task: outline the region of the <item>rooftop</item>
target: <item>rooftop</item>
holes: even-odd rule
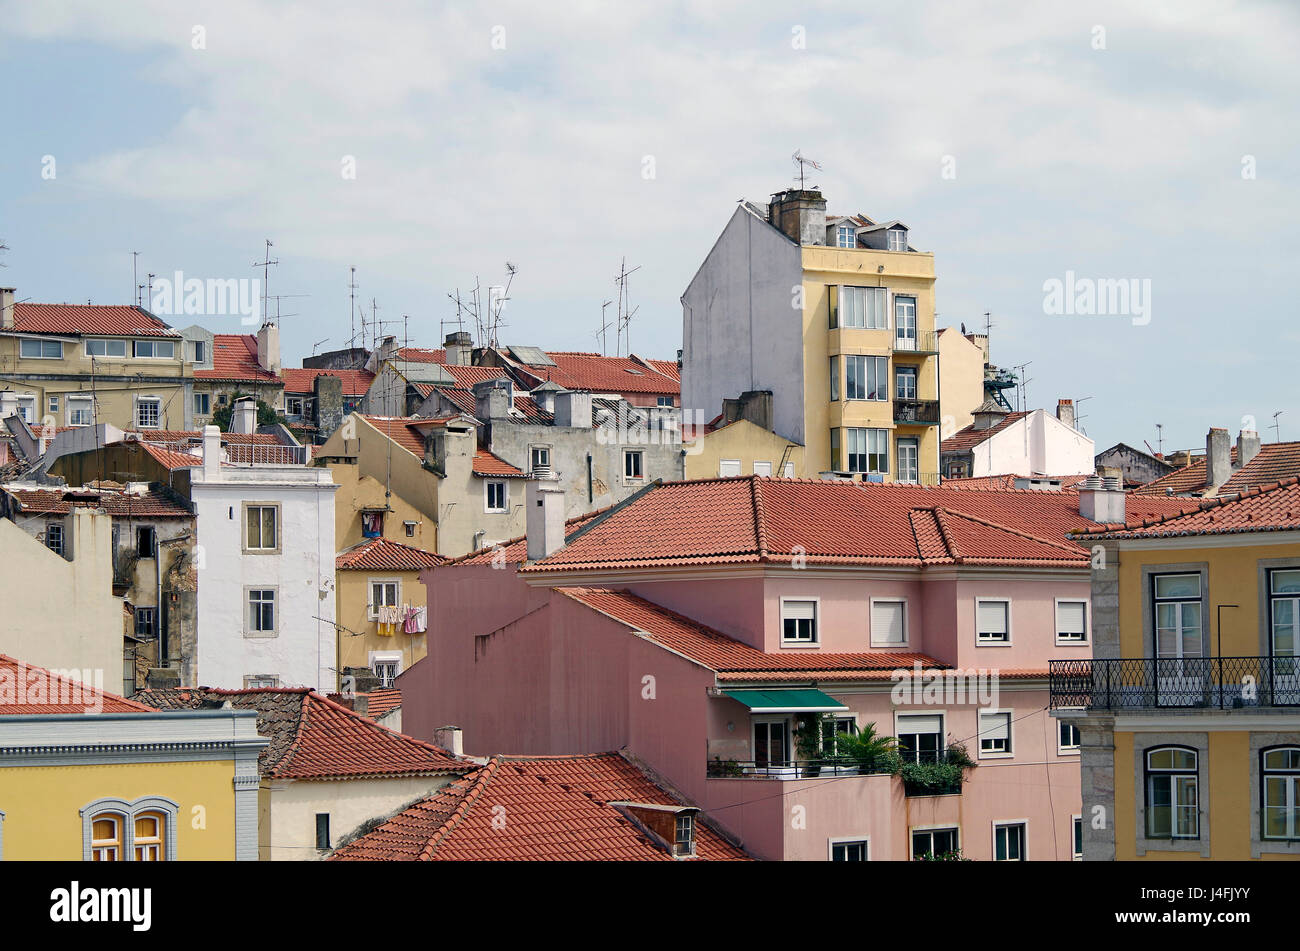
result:
[[[1300,474],[1300,442],[1278,442],[1261,444],[1259,451],[1246,465],[1236,470],[1228,480],[1218,488],[1216,495],[1235,494],[1248,489],[1271,484]],[[1134,490],[1134,494],[1155,496],[1199,493],[1206,488],[1206,459],[1202,456],[1188,464]],[[1233,446],[1230,450],[1230,463],[1236,467],[1237,451]]]
[[[385,570],[418,571],[443,563],[447,560],[439,555],[382,538],[369,538],[338,553],[336,560],[336,570]]]
[[[280,378],[268,370],[262,368],[258,361],[257,336],[249,334],[214,334],[212,351],[213,369],[196,369],[193,376],[198,380],[248,382],[267,385],[281,384]]]
[[[152,707],[100,690],[47,669],[26,664],[10,656],[0,654],[0,715],[38,715],[87,714],[91,711],[114,713],[156,712]]]
[[[1030,414],[1026,412],[1010,412],[1002,419],[990,427],[983,429],[976,429],[973,423],[941,441],[940,453],[962,453],[969,452],[976,446]]]
[[[27,515],[66,515],[76,507],[99,508],[115,518],[190,518],[194,515],[177,496],[160,486],[150,486],[142,491],[134,492],[120,489],[80,487],[74,488],[37,488],[11,483],[0,488],[12,499],[18,512]]]
[[[1130,519],[1123,527],[1097,526],[1077,532],[1076,536],[1087,543],[1099,538],[1130,539],[1274,532],[1300,530],[1300,477],[1292,477],[1283,481],[1244,489],[1240,495],[1222,496],[1203,501],[1185,513],[1156,518]]]
[[[281,375],[286,393],[299,394],[311,394],[314,390],[314,381],[317,376],[329,376],[338,377],[342,383],[342,392],[344,396],[360,397],[366,394],[374,378],[374,374],[362,369],[337,370],[312,368],[282,368]]]
[[[128,305],[91,305],[14,303],[14,332],[66,335],[151,336],[180,337],[179,333],[164,322],[142,308]]]

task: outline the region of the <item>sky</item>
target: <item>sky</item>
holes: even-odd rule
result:
[[[631,350],[670,359],[681,345],[681,295],[741,197],[761,202],[793,182],[795,149],[822,164],[812,177],[833,211],[907,222],[914,247],[935,253],[939,326],[981,327],[990,313],[993,363],[1024,368],[1029,408],[1072,397],[1099,450],[1119,441],[1168,449],[1203,446],[1208,427],[1257,428],[1264,439],[1300,439],[1296,297],[1291,291],[1300,219],[1299,5],[1285,2],[953,3],[506,3],[70,2],[0,2],[0,244],[0,284],[16,286],[19,301],[132,303],[134,250],[140,273],[208,280],[253,279],[272,239],[268,294],[279,296],[285,366],[345,343],[353,332],[348,283],[355,266],[357,300],[391,332],[419,346],[437,347],[456,311],[448,293],[503,282],[508,261],[515,267],[501,342],[599,352],[598,330],[623,260],[630,269]],[[1054,309],[1048,288],[1073,282],[1133,280],[1140,294],[1121,315]],[[166,319],[244,333],[236,315]]]

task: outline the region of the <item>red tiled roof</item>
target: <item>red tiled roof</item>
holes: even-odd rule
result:
[[[363,369],[336,370],[312,368],[282,368],[281,375],[286,393],[301,394],[309,394],[313,392],[315,377],[323,375],[338,377],[342,383],[342,392],[344,396],[365,396],[375,375]]]
[[[257,336],[249,334],[234,335],[222,334],[213,334],[213,369],[194,370],[194,379],[247,382],[269,385],[281,384],[281,380],[273,373],[262,368],[258,362],[257,349]]]
[[[383,538],[369,538],[340,552],[336,559],[336,570],[391,570],[418,571],[446,562],[444,557]]]
[[[202,466],[202,456],[183,452],[179,452],[147,443],[140,443],[142,449],[163,467],[169,471]]]
[[[138,495],[107,489],[78,488],[74,489],[27,489],[8,487],[1,489],[16,502],[18,510],[28,515],[66,515],[76,507],[100,508],[113,517],[147,518],[190,518],[194,515],[186,507],[163,492],[152,489]]]
[[[611,803],[624,802],[685,806],[651,781],[647,775],[618,753],[543,757],[492,757],[482,768],[403,811],[375,829],[335,851],[330,860],[393,861],[672,861],[672,857]],[[727,841],[704,821],[696,821],[696,855],[701,860],[745,860],[744,851]]]
[[[395,709],[400,708],[402,703],[401,692],[399,688],[378,688],[364,695],[367,701],[367,707],[366,716],[377,720]]]
[[[789,563],[797,557],[811,564],[862,564],[912,566],[941,563],[1028,565],[1077,564],[1065,534],[1093,524],[1079,514],[1078,492],[1029,490],[971,491],[950,488],[749,477],[660,484],[590,528],[554,554],[521,570],[535,572],[601,568],[768,562]],[[1150,517],[1184,511],[1186,504],[1177,500],[1128,497],[1130,513]],[[916,512],[942,510],[942,524]]]
[[[942,479],[942,485],[947,488],[953,488],[969,490],[1008,489],[1016,489],[1016,480],[1051,480],[1059,483],[1059,488],[1065,489],[1076,488],[1078,484],[1089,478],[1089,474],[1059,475],[1036,475],[1024,476],[1007,474],[990,476]]]
[[[463,389],[471,389],[474,385],[488,380],[506,378],[508,374],[502,369],[497,367],[453,365],[445,365],[441,368],[454,378],[456,387]]]
[[[1026,412],[1010,412],[1004,418],[989,428],[976,430],[973,423],[963,428],[947,438],[942,440],[940,448],[940,453],[960,453],[969,452],[975,446],[1030,414]]]
[[[527,554],[526,536],[519,536],[492,547],[474,551],[450,560],[446,564],[490,564],[494,563],[521,564],[526,560]],[[595,518],[608,512],[611,507],[607,507],[566,519],[566,536],[571,534]]]
[[[394,353],[391,359],[415,362],[445,364],[445,349],[400,348]]]
[[[25,333],[43,333],[69,335],[169,336],[179,338],[179,334],[168,325],[142,308],[128,305],[84,305],[17,303],[13,306],[15,332]]]
[[[521,412],[527,422],[539,425],[554,425],[554,415],[540,408],[535,399],[530,396],[516,396],[514,400],[514,407]]]
[[[947,666],[922,653],[882,651],[837,653],[809,651],[768,653],[626,591],[603,588],[557,587],[555,591],[648,635],[649,639],[716,672],[719,680],[738,681],[760,679],[871,679],[883,677],[898,669],[909,669],[918,662],[925,668],[943,668]]]
[[[539,382],[549,380],[567,389],[611,393],[639,393],[661,395],[680,395],[680,382],[675,374],[671,376],[657,370],[638,358],[605,356],[593,353],[546,351],[556,366],[532,366],[520,363],[516,365]]]
[[[406,449],[423,460],[425,451],[425,440],[420,430],[411,425],[417,417],[390,417],[367,415],[361,415],[362,419],[387,436],[396,444]]]
[[[676,361],[649,359],[642,359],[633,354],[632,358],[640,361],[644,363],[654,370],[672,379],[677,380],[680,384],[680,370]]]
[[[1234,472],[1215,494],[1219,496],[1238,493],[1250,488],[1271,484],[1300,474],[1300,442],[1279,442],[1261,445],[1258,453],[1244,466]],[[1135,489],[1134,494],[1153,496],[1199,494],[1206,488],[1206,460],[1202,457],[1189,464]],[[1230,464],[1236,465],[1237,451],[1234,446],[1230,451]]]
[[[128,435],[135,437],[142,443],[173,444],[192,444],[197,447],[202,446],[203,435],[202,431],[182,431],[143,429],[126,431]],[[221,432],[220,437],[221,444],[246,445],[250,444],[269,445],[281,445],[280,441],[275,435],[268,433],[255,433],[249,434],[229,432]]]
[[[1245,489],[1240,496],[1220,497],[1204,501],[1187,513],[1154,519],[1130,519],[1125,526],[1096,527],[1078,532],[1078,537],[1085,542],[1098,538],[1128,539],[1286,531],[1300,530],[1300,477],[1293,477],[1284,481]]]
[[[14,658],[0,653],[0,715],[31,715],[86,714],[96,711],[113,713],[157,712],[154,708],[61,676],[44,668],[28,665]]]
[[[526,474],[514,466],[487,450],[477,449],[475,453],[472,470],[475,475],[496,477],[527,478]]]

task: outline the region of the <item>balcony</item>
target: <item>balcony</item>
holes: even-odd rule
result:
[[[1080,708],[1091,710],[1211,709],[1226,710],[1300,706],[1300,657],[1244,657],[1144,658],[1049,661],[1049,696],[1051,709]]]
[[[940,420],[940,408],[937,400],[894,399],[893,404],[893,419],[895,424],[908,425],[937,425]]]
[[[884,774],[895,771],[886,765],[875,768],[863,769],[860,765],[845,758],[816,760],[746,761],[715,758],[707,762],[706,773],[707,778],[725,778],[786,780]]]
[[[927,333],[920,333],[912,337],[902,337],[895,335],[892,342],[893,352],[895,359],[907,357],[911,354],[921,358],[938,354],[938,332],[929,332]]]

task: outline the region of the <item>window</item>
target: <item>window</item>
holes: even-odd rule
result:
[[[364,538],[378,538],[382,536],[384,511],[362,511],[360,517],[361,529]]]
[[[34,422],[35,401],[35,397],[29,394],[19,396],[19,414],[24,421],[30,424]]]
[[[1066,721],[1060,721],[1058,727],[1058,753],[1065,753],[1078,752],[1080,747],[1080,732],[1078,726]]]
[[[845,470],[851,472],[867,472],[867,429],[850,427],[845,429]]]
[[[88,339],[85,343],[85,351],[88,356],[99,357],[125,357],[127,352],[126,347],[127,341],[119,339]]]
[[[917,400],[917,384],[918,376],[916,367],[899,367],[896,371],[895,377],[896,383],[895,398],[902,400]]]
[[[1072,823],[1072,855],[1074,860],[1083,860],[1083,820],[1081,816],[1074,816],[1071,821]]]
[[[95,818],[91,824],[91,837],[90,846],[93,861],[98,862],[122,861],[123,816],[112,813],[104,813]]]
[[[817,643],[817,602],[813,600],[783,600],[781,604],[782,620],[782,639],[784,643],[790,644],[813,645]]]
[[[46,524],[45,537],[45,546],[62,557],[65,554],[64,543],[64,528],[61,522],[50,522]]]
[[[177,858],[175,845],[177,804],[169,799],[150,796],[130,802],[114,798],[100,799],[81,809],[83,860],[99,862],[140,861],[173,861]]]
[[[899,753],[905,761],[917,763],[937,762],[944,748],[943,739],[944,735],[942,714],[897,714],[896,732]]]
[[[154,397],[142,397],[137,400],[136,407],[136,424],[138,428],[159,428],[161,415],[161,400]]]
[[[889,431],[884,429],[866,429],[866,467],[865,471],[871,474],[887,474],[889,470]]]
[[[847,225],[842,225],[837,228],[836,235],[838,248],[856,248],[856,230],[853,226]]]
[[[837,356],[832,356],[829,360],[830,390],[830,401],[834,402],[839,400],[839,366],[840,358]]]
[[[369,617],[373,619],[378,617],[378,608],[386,606],[390,607],[399,604],[400,588],[400,582],[395,580],[371,580],[370,585],[370,596],[368,604]]]
[[[1270,643],[1273,656],[1295,657],[1300,654],[1300,571],[1296,569],[1269,570],[1270,626]]]
[[[938,857],[959,851],[959,830],[955,828],[942,828],[944,829],[912,830],[912,856],[913,860]]]
[[[1026,861],[1026,828],[1024,823],[994,823],[994,861]]]
[[[1300,747],[1285,747],[1262,750],[1262,783],[1263,809],[1262,816],[1263,838],[1293,840],[1300,839]]]
[[[217,402],[218,406],[223,406],[227,405],[229,398],[228,394],[224,393],[220,393],[217,397]]]
[[[624,455],[624,470],[625,478],[629,480],[640,480],[644,478],[644,450],[625,450]]]
[[[156,548],[156,532],[154,526],[136,526],[136,548],[137,556],[141,558],[154,558]]]
[[[400,662],[396,660],[375,660],[372,665],[380,687],[389,688],[394,687],[396,678],[400,672]]]
[[[243,678],[244,689],[273,689],[279,687],[279,681],[278,676],[266,674],[261,675],[248,675]]]
[[[193,412],[197,415],[205,416],[210,414],[210,394],[206,393],[193,393]]]
[[[690,813],[678,813],[675,818],[674,855],[693,855],[695,851],[695,828],[694,815]]]
[[[316,849],[326,851],[330,849],[330,817],[328,813],[318,813],[315,815],[316,839]]]
[[[1009,756],[1012,752],[1012,714],[1007,711],[980,711],[979,716],[979,753],[980,757],[991,756]]]
[[[771,476],[772,470],[772,465],[770,461],[755,461],[753,464],[753,474],[757,476]]]
[[[658,407],[671,408],[675,406],[675,398],[671,396],[656,396],[656,404]]]
[[[91,425],[93,421],[92,415],[93,409],[92,399],[88,397],[79,397],[69,396],[67,402],[67,410],[68,426],[82,426]]]
[[[897,442],[898,481],[906,483],[919,483],[919,442],[915,437],[899,438]]]
[[[300,417],[303,415],[303,399],[300,397],[286,397],[286,415]]]
[[[135,612],[135,636],[142,638],[151,637],[155,631],[156,607],[136,607]]]
[[[530,447],[530,459],[531,469],[535,471],[541,467],[550,467],[550,448],[541,446]]]
[[[33,339],[21,339],[20,344],[20,356],[24,358],[49,359],[61,359],[63,355],[62,350],[63,345],[61,341]]]
[[[1087,601],[1077,601],[1057,600],[1056,605],[1056,625],[1057,635],[1056,639],[1058,644],[1079,644],[1087,642]]]
[[[831,852],[831,860],[836,862],[859,861],[868,861],[868,840],[862,840],[858,841],[832,841],[830,846]]]
[[[839,736],[853,736],[857,734],[858,728],[855,715],[850,714],[843,716],[826,715],[821,722],[820,752],[829,756],[838,754]]]
[[[136,815],[134,822],[134,835],[133,840],[134,860],[139,861],[163,861],[166,856],[164,839],[166,819],[163,814],[155,812],[147,812]]]
[[[507,483],[503,481],[490,481],[485,484],[485,508],[487,512],[507,512],[508,499],[507,492]]]
[[[57,415],[60,409],[60,399],[58,395],[50,395],[48,398],[48,413]]]
[[[906,229],[896,228],[887,231],[887,249],[891,251],[907,251],[907,233]]]
[[[977,599],[976,613],[977,625],[977,643],[986,644],[1010,644],[1009,617],[1009,600],[987,600]]]
[[[1148,838],[1159,839],[1199,838],[1199,795],[1198,756],[1197,751],[1179,747],[1163,747],[1148,751],[1146,755],[1146,834]]]
[[[719,477],[725,478],[739,476],[741,473],[741,460],[724,460],[719,460]]]
[[[196,363],[204,363],[206,354],[206,341],[202,340],[191,341],[192,361]]]
[[[173,359],[175,355],[175,345],[173,341],[167,340],[136,340],[134,344],[134,357],[139,358],[158,358]]]
[[[1201,579],[1199,574],[1171,574],[1153,576],[1153,600],[1155,612],[1156,649],[1157,658],[1201,657],[1202,618],[1201,613]]]
[[[895,301],[895,349],[902,350],[917,350],[916,301],[914,297],[906,296],[896,296]]]
[[[839,326],[847,328],[876,329],[887,329],[888,324],[886,312],[887,290],[882,287],[852,287],[847,286],[839,288],[837,313],[835,318]]]
[[[275,609],[276,593],[275,589],[248,589],[248,620],[250,633],[265,634],[273,634],[275,630]]]
[[[247,505],[245,510],[246,526],[245,551],[278,551],[278,505]]]
[[[415,536],[415,531],[418,523],[414,521],[404,521],[403,525],[406,537],[410,538]]]
[[[849,400],[862,400],[881,401],[888,400],[887,382],[888,378],[888,358],[857,355],[846,355],[845,360],[845,398]]]
[[[787,720],[783,719],[754,719],[753,724],[753,750],[755,765],[759,767],[780,766],[785,765],[790,761],[787,752],[788,728]]]
[[[870,642],[872,646],[902,646],[907,644],[906,617],[906,602],[901,600],[872,599],[870,611]]]

